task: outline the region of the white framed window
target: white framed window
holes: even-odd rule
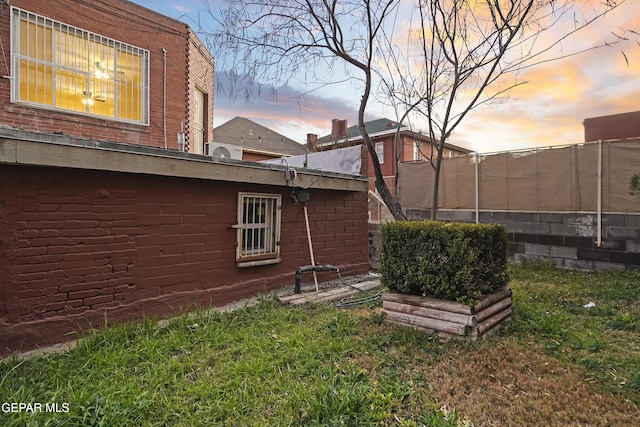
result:
[[[414,141],[413,144],[413,160],[416,161],[420,160],[420,145],[418,141]]]
[[[149,73],[149,51],[56,21],[12,6],[11,34],[12,42],[11,61],[12,73],[11,102],[21,103],[122,121],[148,125]]]
[[[192,146],[192,152],[196,154],[203,154],[204,144],[205,103],[205,94],[198,89],[195,89],[194,94],[194,102],[195,106],[194,117],[194,140]]]
[[[383,164],[384,162],[384,142],[379,142],[375,144],[375,148],[376,154],[378,158],[379,162],[379,164]]]
[[[271,194],[240,192],[238,198],[237,250],[236,258],[239,266],[247,266],[267,264],[279,262],[280,247],[281,195]]]

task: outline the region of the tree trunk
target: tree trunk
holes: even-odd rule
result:
[[[431,211],[430,220],[436,220],[437,218],[438,205],[439,185],[440,174],[442,159],[442,154],[444,146],[444,138],[441,138],[438,143],[437,156],[435,161],[434,172],[434,179],[432,196]]]
[[[365,84],[365,90],[360,103],[358,114],[358,128],[372,160],[372,164],[374,169],[375,182],[375,186],[380,196],[393,216],[395,220],[405,220],[406,218],[398,199],[393,196],[384,180],[379,161],[375,148],[365,127],[364,122],[364,114],[370,92],[371,84],[371,74],[370,69],[363,68],[366,77]]]

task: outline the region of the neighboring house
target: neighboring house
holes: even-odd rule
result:
[[[396,158],[399,162],[422,161],[436,157],[436,150],[429,137],[423,134],[413,131],[408,127],[388,119],[378,119],[364,123],[375,148],[385,181],[390,188],[394,187],[396,168]],[[347,127],[347,121],[334,119],[332,123],[332,130],[331,134],[318,138],[312,134],[308,134],[307,146],[310,151],[325,151],[348,146],[364,144],[358,126]],[[472,150],[446,143],[442,157],[448,158],[468,154]],[[371,163],[368,168],[370,178],[374,178],[374,171]],[[399,137],[399,143],[394,143],[397,133]],[[370,189],[374,190],[373,180],[370,184]]]
[[[9,128],[180,150],[202,154],[205,142],[213,139],[213,59],[201,42],[187,25],[125,0],[107,0],[96,2],[72,0],[45,1],[37,0],[14,0],[0,3],[0,39],[2,43],[4,60],[0,62],[0,127]]]
[[[388,187],[394,191],[397,163],[424,161],[433,158],[437,155],[436,148],[428,136],[414,131],[404,125],[388,119],[379,119],[364,123],[377,154],[384,179]],[[335,119],[332,122],[332,130],[331,134],[318,138],[315,134],[307,134],[307,146],[310,151],[324,151],[349,146],[363,144],[363,139],[357,126],[347,127],[347,121]],[[374,170],[370,159],[369,161],[368,172],[370,178],[369,189],[371,193],[369,211],[371,221],[376,222],[391,218],[376,191]],[[443,157],[448,158],[469,154],[471,150],[448,143],[444,146]],[[400,142],[395,143],[397,134]]]
[[[214,129],[215,139],[215,143],[228,144],[238,146],[242,148],[242,160],[253,161],[258,161],[291,156],[301,155],[307,153],[305,146],[264,126],[242,117],[235,117]]]
[[[583,123],[585,131],[585,142],[591,142],[601,140],[605,141],[618,140],[632,140],[636,141],[640,140],[640,111],[624,113],[585,119]]]

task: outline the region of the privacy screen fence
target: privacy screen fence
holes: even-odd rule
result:
[[[443,160],[440,181],[438,208],[443,209],[468,209],[491,210],[594,212],[599,210],[599,199],[601,212],[616,213],[640,213],[640,203],[629,192],[630,178],[640,171],[640,141],[626,142],[609,142],[605,141],[575,145],[559,148],[550,148],[486,155],[471,155]],[[398,189],[402,205],[407,209],[429,210],[431,205],[434,171],[428,161],[399,164]]]

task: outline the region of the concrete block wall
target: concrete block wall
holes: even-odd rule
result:
[[[498,222],[508,229],[509,243],[509,256],[511,261],[536,261],[543,260],[550,261],[562,268],[586,270],[627,269],[640,270],[640,214],[602,214],[602,245],[597,247],[597,216],[593,213],[544,212],[480,211],[480,223]],[[438,220],[449,221],[475,222],[475,211],[467,210],[439,210]],[[408,211],[409,217],[415,219],[429,219],[429,211]]]
[[[168,316],[199,306],[216,306],[293,283],[297,266],[310,264],[303,207],[294,204],[290,187],[102,171],[0,164],[0,337],[0,355],[19,348],[23,350],[75,337],[71,333],[103,325],[106,318],[117,321],[149,316]],[[352,191],[312,189],[308,209],[316,262],[337,265],[344,276],[368,272],[367,191]],[[228,227],[237,223],[237,199],[240,191],[280,194],[282,199],[281,263],[252,267],[238,267],[236,261],[236,230]],[[334,280],[335,273],[319,274],[319,280]]]

